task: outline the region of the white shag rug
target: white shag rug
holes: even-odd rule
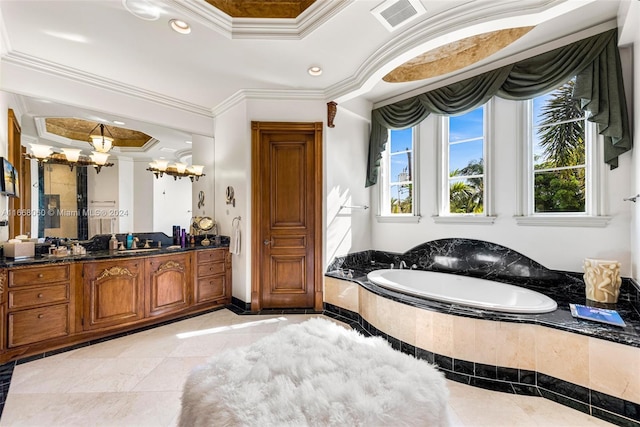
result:
[[[410,426],[449,426],[447,413],[448,391],[443,374],[426,362],[392,349],[386,340],[379,337],[367,337],[322,318],[313,318],[300,324],[288,326],[246,347],[229,350],[215,356],[191,372],[184,387],[179,425],[183,427],[212,426]]]

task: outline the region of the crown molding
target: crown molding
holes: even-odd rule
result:
[[[536,25],[553,17],[566,13],[594,0],[588,0],[584,2],[566,2],[562,0],[550,0],[543,2],[532,0],[512,0],[497,2],[480,2],[471,0],[426,18],[391,40],[381,47],[368,58],[351,77],[326,88],[326,98],[342,102],[363,94],[377,84],[383,76],[399,65],[426,51],[437,48],[459,39],[499,29],[514,27]]]
[[[113,92],[142,99],[146,101],[209,118],[211,117],[211,109],[195,104],[186,102],[176,98],[166,96],[156,92],[145,90],[135,86],[129,85],[93,74],[82,71],[60,64],[35,57],[21,52],[11,51],[2,58],[2,63],[10,64],[48,74],[54,76],[79,81],[95,87],[109,90]]]
[[[243,101],[252,99],[280,101],[294,100],[315,101],[324,101],[327,99],[323,90],[283,90],[261,89],[248,89],[238,91],[221,103],[212,109],[214,117],[219,115]]]
[[[202,0],[163,0],[166,4],[231,39],[260,39],[275,40],[290,39],[297,40],[302,39],[326,22],[355,0],[332,0],[328,1],[320,0],[315,2],[300,15],[294,19],[252,18],[233,18]]]

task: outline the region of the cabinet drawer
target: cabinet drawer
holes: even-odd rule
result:
[[[202,251],[197,251],[197,263],[203,263],[217,261],[222,261],[225,259],[225,255],[226,251],[224,250],[206,250]]]
[[[57,266],[52,266],[31,268],[11,270],[9,272],[9,286],[11,287],[35,284],[43,284],[62,281],[68,281],[70,276],[69,265],[59,265]]]
[[[9,309],[17,309],[32,306],[56,303],[64,302],[68,302],[69,295],[68,288],[68,284],[62,284],[45,287],[9,291]]]
[[[12,347],[39,342],[49,339],[66,336],[69,334],[69,315],[68,304],[60,304],[54,306],[25,310],[8,314],[8,346]]]
[[[225,269],[225,266],[224,262],[217,262],[214,263],[199,264],[197,268],[197,273],[198,277],[213,275],[217,274],[224,273]]]
[[[222,298],[226,296],[226,279],[224,275],[197,280],[197,303]]]

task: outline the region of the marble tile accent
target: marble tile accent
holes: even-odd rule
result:
[[[640,403],[640,351],[632,347],[593,338],[589,338],[589,368],[590,388],[612,396],[617,396],[630,401]]]
[[[536,328],[536,370],[554,377],[563,379],[572,383],[587,387],[589,386],[589,338],[584,336],[569,333],[548,328]]]
[[[352,311],[358,311],[359,307],[358,290],[358,286],[352,283],[328,277],[325,277],[324,290],[324,300],[328,302]]]
[[[536,366],[536,347],[535,334],[536,326],[532,325],[516,323],[497,322],[497,329],[495,339],[496,349],[496,364],[500,366],[531,370],[535,370]]]

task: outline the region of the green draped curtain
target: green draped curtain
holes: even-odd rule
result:
[[[373,110],[368,160],[366,187],[376,184],[381,156],[387,141],[389,129],[402,129],[415,126],[431,114],[451,115],[471,110],[486,103],[493,95],[512,100],[524,100],[533,98],[557,88],[577,75],[574,96],[581,99],[582,106],[587,112],[588,120],[595,122],[599,133],[605,136],[604,160],[612,169],[618,166],[618,156],[632,148],[617,42],[617,29],[600,34],[504,67]]]

